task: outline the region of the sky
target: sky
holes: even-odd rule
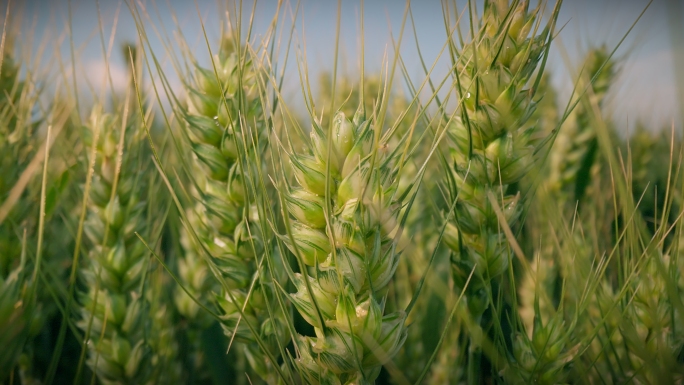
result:
[[[624,132],[632,130],[638,120],[654,131],[674,123],[679,130],[682,122],[677,82],[682,73],[675,71],[674,58],[682,55],[684,44],[684,28],[673,27],[684,15],[676,0],[627,0],[566,0],[562,6],[558,24],[563,27],[553,46],[548,67],[554,84],[560,90],[559,103],[567,102],[582,55],[590,48],[605,44],[610,49],[615,48],[643,11],[643,16],[616,51],[620,73],[604,106],[616,124]],[[123,42],[138,40],[136,24],[126,3],[115,0],[99,0],[99,4],[94,0],[11,0],[9,18],[15,24],[20,23],[20,41],[25,54],[35,58],[41,44],[46,42],[46,48],[39,62],[56,73],[62,68],[71,73],[71,40],[75,50],[77,79],[84,98],[91,92],[84,79],[89,80],[95,93],[101,92],[108,71],[99,31],[101,18],[105,45],[114,42],[109,68],[116,89],[125,84],[125,63],[119,47]],[[138,0],[143,16],[152,51],[159,57],[173,87],[180,91],[182,86],[170,63],[167,47],[172,46],[176,56],[180,54],[178,39],[181,32],[190,51],[201,64],[208,65],[207,47],[202,30],[202,23],[214,50],[219,39],[221,21],[226,19],[225,8],[216,0]],[[301,0],[301,11],[296,18],[293,42],[305,49],[308,69],[313,83],[319,71],[333,69],[338,2],[333,0]],[[406,2],[398,0],[364,0],[365,64],[367,74],[379,71],[384,58],[393,56],[392,39],[399,35]],[[446,41],[441,0],[414,0],[411,5],[418,44],[428,68],[436,61],[433,79],[441,79],[448,71],[448,57],[438,57]],[[343,0],[340,4],[340,49],[339,72],[357,74],[360,59],[360,0]],[[409,77],[418,84],[424,77],[412,29],[409,24],[404,31],[401,52]],[[264,36],[276,11],[276,0],[261,0],[256,3],[253,31],[254,39]],[[301,95],[296,58],[292,53],[286,71],[286,94],[296,100]],[[291,14],[283,12],[281,17],[286,35],[292,23]],[[244,0],[242,14],[249,15],[253,2]],[[164,44],[157,34],[170,36],[171,44]],[[457,0],[458,10],[464,9],[465,1]],[[72,38],[69,33],[69,10],[71,10]],[[6,9],[8,0],[0,0],[2,9]],[[284,6],[294,9],[295,1]]]

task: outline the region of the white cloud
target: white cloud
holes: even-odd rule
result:
[[[87,62],[83,65],[85,74],[88,80],[95,90],[99,92],[103,88],[107,91],[111,91],[109,78],[111,77],[111,84],[115,92],[120,92],[125,91],[127,82],[128,74],[126,69],[122,66],[116,63],[109,62],[109,67],[104,59],[86,61]]]
[[[115,94],[123,94],[126,90],[129,74],[126,68],[118,63],[110,62],[108,67],[104,59],[88,60],[81,65],[84,77],[89,83],[95,93],[94,97],[98,99],[103,96],[107,99],[112,93],[112,87]],[[174,72],[167,68],[164,70],[172,92],[179,98],[184,98],[184,92],[182,84]],[[148,96],[153,98],[152,102],[157,103],[152,82],[150,78],[150,74],[146,70],[143,79],[143,85],[140,90]],[[156,70],[153,75],[154,85],[156,86],[163,105],[168,107],[170,104]],[[80,92],[91,93],[84,81],[79,83],[79,88]]]

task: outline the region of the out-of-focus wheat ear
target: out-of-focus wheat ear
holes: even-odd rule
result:
[[[88,212],[84,230],[87,240],[88,259],[84,263],[80,271],[88,289],[79,293],[81,309],[78,324],[90,342],[86,346],[88,357],[87,362],[93,372],[101,381],[119,383],[152,381],[155,374],[155,364],[151,361],[155,354],[154,347],[157,342],[151,332],[153,322],[149,300],[145,294],[144,284],[149,258],[146,247],[136,236],[136,232],[156,243],[165,216],[162,200],[150,201],[152,190],[158,187],[152,179],[143,176],[152,169],[150,157],[146,155],[148,148],[138,127],[139,121],[125,103],[122,111],[115,115],[105,113],[98,105],[91,112],[84,137],[98,141],[94,144],[94,170],[91,193],[88,202]],[[127,100],[132,96],[129,89]]]
[[[597,153],[597,143],[593,112],[587,103],[579,103],[558,134],[550,153],[550,174],[548,180],[548,188],[558,194],[560,199],[573,204],[583,198],[591,177],[597,174],[599,165]],[[609,52],[606,47],[591,49],[587,54],[580,68],[580,74],[578,86],[583,87],[591,85],[593,92],[585,94],[583,98],[592,98],[598,106],[602,106],[605,97],[615,79],[617,73],[615,60],[609,58]]]

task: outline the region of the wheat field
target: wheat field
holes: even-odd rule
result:
[[[386,8],[388,18],[396,21],[383,48],[376,40],[379,6],[371,0],[327,4],[335,16],[321,21],[308,16],[318,3],[284,1],[194,3],[195,15],[184,14],[164,1],[65,2],[58,29],[40,36],[25,29],[41,17],[17,1],[2,2],[0,53],[0,384],[355,384],[684,384],[684,143],[678,116],[623,117],[618,114],[630,105],[621,82],[634,56],[622,53],[652,3],[645,2],[614,39],[595,35],[580,53],[569,53],[563,1],[493,0],[469,1],[399,2]],[[419,19],[429,13],[431,27],[442,31],[424,40]],[[676,20],[670,24],[675,64],[680,50]],[[86,43],[80,44],[85,23],[96,25]],[[97,17],[84,20],[84,8],[93,6]],[[571,87],[559,87],[558,76],[572,79]],[[316,43],[328,49],[322,60]]]

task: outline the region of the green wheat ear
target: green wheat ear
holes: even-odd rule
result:
[[[535,108],[536,104],[528,84],[542,57],[549,32],[548,25],[540,35],[529,36],[537,27],[536,20],[539,9],[529,10],[527,1],[515,2],[511,7],[506,0],[486,2],[479,29],[472,40],[461,49],[456,64],[457,78],[463,99],[460,118],[454,121],[450,129],[453,170],[452,198],[457,196],[454,219],[447,227],[444,240],[451,249],[454,275],[457,286],[462,287],[473,268],[476,275],[467,290],[466,300],[471,311],[476,318],[484,312],[491,296],[489,282],[500,277],[509,266],[510,257],[507,245],[488,194],[494,194],[510,227],[518,220],[520,193],[508,186],[513,186],[530,171],[535,162],[535,142],[538,127],[527,123]]]
[[[553,15],[541,30],[541,4],[531,10],[528,1],[486,0],[480,20],[473,20],[473,4],[469,3],[471,40],[463,43],[460,49],[452,42],[453,77],[460,103],[457,116],[449,121],[448,128],[450,157],[445,179],[453,212],[445,213],[448,219],[444,232],[444,242],[451,252],[452,277],[457,290],[463,294],[466,307],[475,323],[496,336],[504,335],[500,303],[508,299],[502,292],[506,286],[506,273],[512,264],[512,251],[503,228],[518,227],[525,197],[522,193],[521,180],[528,176],[539,160],[537,150],[545,139],[538,121],[531,121],[541,97],[534,90],[540,81],[560,3],[555,4]],[[483,359],[481,341],[468,339],[465,378],[475,384],[489,375],[480,368]],[[507,381],[518,381],[514,375],[504,372]],[[514,347],[525,350],[528,345],[514,343]]]
[[[155,370],[152,359],[158,353],[154,351],[158,331],[151,332],[152,322],[149,300],[142,289],[148,264],[148,252],[144,244],[137,237],[136,232],[144,239],[153,240],[158,233],[162,212],[149,203],[149,195],[154,187],[146,176],[152,166],[143,135],[136,122],[127,122],[120,116],[103,113],[100,107],[95,106],[82,133],[88,147],[94,145],[94,172],[84,231],[90,244],[87,259],[84,263],[81,273],[86,285],[86,290],[80,293],[80,319],[77,323],[88,339],[88,364],[102,383],[143,383],[154,380]]]
[[[259,73],[250,59],[246,57],[247,51],[243,46],[237,47],[232,43],[233,37],[228,36],[223,39],[221,51],[214,57],[212,69],[196,66],[194,81],[188,83],[189,108],[184,113],[186,133],[194,158],[192,178],[195,184],[195,199],[203,205],[196,213],[196,226],[191,224],[195,229],[204,252],[208,251],[211,265],[216,268],[221,286],[220,292],[215,299],[221,314],[221,324],[228,338],[242,343],[242,350],[253,370],[268,383],[277,383],[275,364],[270,357],[277,359],[280,355],[279,347],[286,345],[289,339],[288,322],[289,315],[277,310],[275,282],[267,276],[265,264],[259,269],[258,264],[264,255],[268,242],[259,231],[260,226],[256,208],[251,204],[248,192],[253,175],[260,173],[253,159],[263,153],[268,131],[260,98]],[[181,265],[183,279],[194,279],[206,273],[202,264],[190,265],[190,258],[195,258],[197,250],[187,249],[186,259]],[[184,311],[191,313],[197,310],[185,300]],[[208,295],[209,288],[201,288],[197,283],[187,282]],[[283,272],[273,271],[277,281]]]
[[[309,147],[289,154],[294,176],[289,182],[284,201],[291,220],[291,236],[282,236],[284,242],[301,263],[301,271],[292,276],[297,292],[290,295],[291,301],[302,316],[315,330],[316,337],[298,337],[300,354],[296,364],[306,380],[313,383],[372,383],[378,375],[382,365],[394,356],[406,338],[405,316],[403,312],[384,314],[384,297],[397,267],[400,254],[395,236],[400,231],[399,218],[401,201],[396,193],[399,182],[397,174],[397,154],[383,143],[375,146],[374,139],[380,129],[372,119],[367,119],[361,106],[351,120],[342,112],[337,112],[332,121],[332,126],[326,129],[314,123]]]

